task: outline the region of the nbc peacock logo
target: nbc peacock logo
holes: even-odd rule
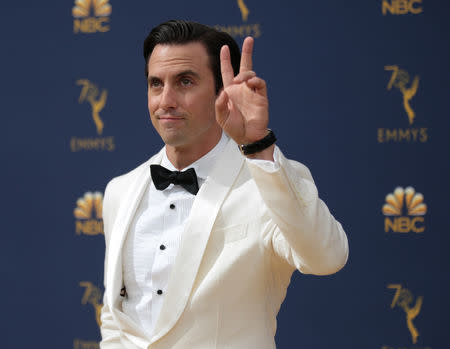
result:
[[[88,34],[99,32],[106,32],[110,30],[109,22],[112,11],[112,8],[108,0],[75,0],[74,6],[72,9],[72,15],[74,18],[73,30],[75,34],[81,33]]]
[[[413,187],[410,186],[405,188],[399,187],[395,188],[394,192],[387,195],[385,199],[385,203],[382,208],[382,212],[385,216],[385,221],[384,228],[386,233],[392,232],[395,233],[410,233],[408,232],[422,233],[425,231],[424,218],[427,212],[427,206],[424,202],[424,197],[421,193],[417,193]]]
[[[77,235],[88,235],[90,236],[103,234],[103,222],[102,217],[103,197],[102,193],[98,192],[86,192],[83,197],[79,198],[76,202],[76,207],[74,210],[74,215],[76,219],[75,224],[75,230]]]
[[[261,23],[249,23],[248,21],[249,17],[252,12],[252,0],[228,0],[228,3],[234,7],[236,15],[240,13],[239,17],[241,21],[239,24],[215,25],[215,28],[221,31],[227,32],[230,35],[236,39],[243,38],[247,36],[252,36],[256,38],[260,37],[262,34]]]

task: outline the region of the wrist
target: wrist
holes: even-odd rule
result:
[[[248,159],[259,160],[266,160],[274,162],[274,154],[275,144],[272,144],[272,145],[262,151],[251,154],[245,155]]]
[[[252,137],[250,138],[241,139],[240,142],[237,143],[240,145],[246,145],[261,141],[263,139],[269,134],[269,128],[265,128],[261,132],[255,133],[257,132],[252,132]]]
[[[253,142],[239,145],[238,146],[242,154],[246,156],[254,154],[263,152],[266,149],[270,147],[276,142],[276,138],[272,130],[271,129],[267,129],[266,134],[261,138]],[[273,150],[272,148],[272,152],[273,154]]]

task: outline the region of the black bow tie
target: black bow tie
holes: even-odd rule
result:
[[[181,186],[189,192],[194,195],[196,195],[199,189],[197,178],[194,168],[190,168],[187,170],[182,172],[178,171],[171,171],[162,166],[158,165],[150,165],[151,176],[157,190],[163,190],[168,187],[171,183]]]

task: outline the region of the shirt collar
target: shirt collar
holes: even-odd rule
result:
[[[194,168],[198,178],[206,179],[209,173],[213,167],[218,155],[222,152],[226,145],[229,139],[225,132],[222,132],[222,135],[219,141],[213,149],[196,161],[182,170],[183,171],[189,168]],[[163,151],[163,156],[160,165],[172,171],[177,171],[177,170],[170,161],[167,157],[166,152],[167,151]]]

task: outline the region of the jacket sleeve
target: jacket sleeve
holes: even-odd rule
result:
[[[307,167],[295,161],[286,159],[279,149],[275,148],[275,164],[267,169],[256,160],[247,160],[247,165],[261,195],[269,211],[270,216],[274,223],[273,228],[268,230],[263,238],[264,244],[267,248],[272,248],[275,253],[286,260],[293,267],[306,274],[325,275],[335,273],[345,265],[348,257],[348,243],[346,235],[341,225],[332,215],[325,204],[318,196],[318,192],[311,175]]]
[[[123,349],[120,339],[120,331],[113,317],[110,309],[108,300],[106,295],[107,293],[106,275],[108,260],[109,243],[114,215],[112,211],[114,206],[112,191],[114,180],[106,186],[103,204],[103,217],[105,240],[105,252],[104,275],[104,281],[105,291],[103,299],[103,306],[101,312],[101,335],[102,339],[100,343],[100,349]]]

